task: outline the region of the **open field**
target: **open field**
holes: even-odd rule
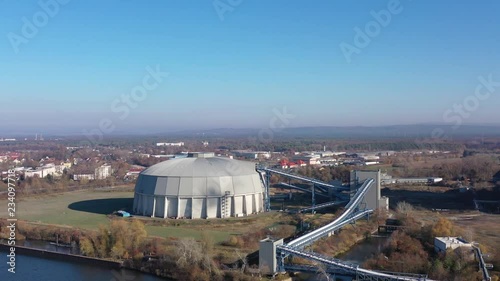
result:
[[[474,211],[472,212],[465,212],[458,214],[446,216],[457,226],[460,227],[467,236],[466,238],[479,243],[486,247],[486,253],[490,254],[490,256],[485,258],[486,262],[495,264],[493,270],[490,270],[490,274],[500,276],[500,270],[499,266],[500,256],[500,215],[487,214]]]
[[[99,224],[107,224],[108,220],[106,216],[116,210],[131,207],[133,192],[128,192],[116,191],[116,192],[93,190],[80,191],[46,195],[34,196],[23,198],[17,197],[16,210],[16,215],[18,219],[31,221],[48,224],[75,226],[86,229],[96,229]],[[7,218],[7,208],[0,208],[0,217]],[[0,206],[7,206],[7,200],[3,199],[0,202]]]
[[[116,190],[85,190],[74,192],[19,198],[16,207],[16,215],[19,219],[41,224],[69,226],[85,229],[95,230],[102,224],[107,225],[110,220],[107,215],[121,209],[130,211],[133,203],[133,192]],[[226,241],[231,234],[239,234],[251,232],[271,225],[280,220],[283,214],[277,213],[264,213],[255,216],[244,218],[235,218],[220,220],[164,220],[156,218],[142,217],[135,217],[144,221],[149,235],[164,238],[177,238],[192,237],[199,240],[203,231],[207,233],[217,242]],[[7,200],[1,199],[0,206],[6,206],[0,209],[0,218],[7,218]]]
[[[477,212],[469,212],[451,216],[447,217],[456,225],[470,233],[472,239],[482,244],[487,245],[491,249],[496,249],[499,255],[500,253],[500,215],[488,214],[481,213]]]

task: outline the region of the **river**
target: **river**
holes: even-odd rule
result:
[[[25,255],[16,255],[16,274],[8,273],[7,256],[5,251],[0,251],[0,280],[19,281],[88,281],[86,280],[98,281],[166,281],[163,279],[134,271],[122,269],[117,270],[71,262],[68,262]],[[362,241],[355,245],[347,252],[336,257],[337,258],[359,264],[380,253],[388,238],[384,237],[372,237]],[[24,246],[54,251],[76,254],[77,249],[70,250],[70,248],[60,247],[41,241],[25,241]]]
[[[388,237],[372,236],[360,242],[355,245],[348,251],[336,257],[342,260],[362,265],[365,261],[369,259],[378,255],[382,251],[385,244],[388,240]]]
[[[15,274],[8,272],[9,266],[7,263],[7,252],[0,250],[0,280],[17,281],[86,281],[90,280],[95,281],[164,281],[166,280],[154,276],[134,271],[122,269],[110,269],[105,267],[93,266],[79,263],[48,259],[26,255],[16,255],[16,263]],[[23,245],[37,248],[41,248],[46,250],[64,252],[69,252],[71,248],[61,247],[57,247],[48,243],[40,241],[28,241]]]

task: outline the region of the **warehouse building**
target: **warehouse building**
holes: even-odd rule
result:
[[[263,186],[253,163],[221,157],[215,157],[213,153],[190,153],[187,158],[168,160],[152,166],[145,170],[139,175],[135,188],[133,212],[140,215],[164,218],[218,218],[246,216],[263,211]]]

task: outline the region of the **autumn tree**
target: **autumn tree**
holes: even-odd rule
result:
[[[434,225],[431,232],[434,237],[443,237],[452,236],[454,233],[454,228],[452,222],[447,219],[443,217],[441,217]]]
[[[85,238],[80,239],[80,252],[84,255],[91,257],[94,257],[95,255],[95,249],[93,243],[91,239],[87,237],[83,237]]]
[[[383,251],[383,253],[376,257],[365,262],[364,266],[368,268],[382,270],[398,272],[419,273],[424,273],[428,271],[428,262],[429,256],[420,241],[411,237],[404,232],[396,231],[391,236],[389,241]]]
[[[139,248],[147,237],[147,232],[145,228],[145,226],[143,222],[139,220],[133,220],[133,221],[130,225],[129,231],[130,230],[128,238],[132,243],[132,248]]]
[[[95,239],[94,243],[95,251],[98,257],[103,258],[104,258],[108,257],[111,249],[112,248],[111,241],[110,233],[107,227],[101,225],[98,230],[98,234]]]
[[[89,256],[95,256],[103,258],[111,257],[118,259],[126,258],[133,254],[137,254],[143,245],[147,235],[144,224],[141,221],[137,220],[132,221],[131,223],[123,220],[115,220],[107,227],[101,225],[96,233],[83,238],[80,241],[80,249],[83,254]]]

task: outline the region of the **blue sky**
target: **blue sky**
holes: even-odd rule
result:
[[[341,42],[354,45],[355,27],[363,30],[374,18],[371,12],[387,11],[391,1],[347,1],[241,0],[218,0],[219,6],[237,4],[224,13],[221,21],[212,1],[65,0],[58,4],[58,9],[34,34],[23,35],[24,17],[32,24],[44,11],[37,1],[0,0],[0,92],[1,98],[0,131],[4,133],[14,132],[56,131],[79,132],[83,129],[93,130],[104,119],[111,120],[116,132],[133,131],[142,128],[160,131],[179,129],[267,127],[274,114],[272,109],[284,109],[295,116],[288,125],[292,127],[326,125],[341,126],[360,125],[381,125],[449,122],[443,115],[472,96],[479,83],[478,77],[492,75],[492,81],[500,81],[500,16],[500,2],[492,0],[476,1],[462,1],[400,0],[400,13],[391,14],[391,20],[363,47],[347,61],[340,47]],[[131,93],[135,86],[141,86],[148,66],[169,73],[135,108],[129,107],[129,114],[124,118],[112,108],[113,101]],[[462,118],[463,123],[499,123],[500,86]]]

